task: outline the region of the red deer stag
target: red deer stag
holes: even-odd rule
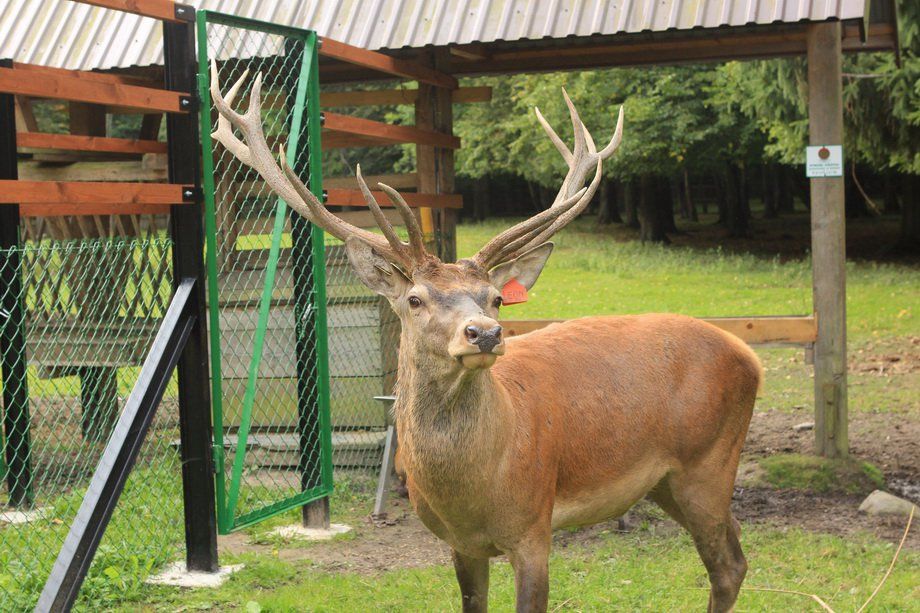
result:
[[[570,151],[537,110],[537,118],[570,168],[551,207],[496,236],[473,257],[446,264],[426,251],[417,221],[398,192],[380,184],[404,220],[410,236],[407,244],[396,235],[357,169],[357,180],[383,236],[354,227],[329,212],[283,161],[276,165],[260,125],[260,76],[254,82],[245,115],[230,108],[245,74],[223,99],[219,91],[216,69],[212,66],[211,91],[221,118],[214,137],[243,162],[253,167],[294,210],[344,242],[352,267],[370,289],[386,297],[401,320],[397,399],[394,409],[411,502],[427,527],[451,546],[464,611],[486,611],[490,557],[506,554],[514,568],[518,611],[546,611],[548,599],[548,564],[552,529],[590,524],[619,516],[646,495],[691,533],[711,581],[709,611],[731,610],[746,572],[746,562],[739,544],[739,526],[730,509],[735,474],[763,372],[756,356],[741,340],[707,323],[684,316],[661,314],[615,317],[585,317],[506,340],[498,321],[502,287],[513,278],[528,288],[535,283],[552,250],[549,238],[584,210],[601,180],[602,162],[616,150],[622,135],[622,108],[612,141],[599,152],[567,95],[575,145]],[[231,124],[246,140],[235,137]]]

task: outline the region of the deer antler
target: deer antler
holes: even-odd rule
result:
[[[622,138],[624,112],[620,107],[616,128],[609,144],[599,152],[589,132],[582,122],[574,105],[564,88],[563,95],[570,114],[575,140],[573,150],[569,149],[544,118],[539,109],[534,109],[538,120],[569,167],[568,171],[551,207],[503,232],[487,243],[472,259],[483,268],[488,269],[546,241],[581,213],[593,197],[602,178],[602,163],[616,151]],[[587,188],[583,187],[590,168],[596,168],[594,177]]]
[[[217,128],[211,135],[238,159],[258,172],[272,190],[298,213],[342,241],[353,235],[370,244],[382,256],[410,273],[417,263],[429,256],[425,250],[421,231],[408,205],[393,189],[380,184],[406,223],[409,233],[410,243],[402,242],[367,186],[358,166],[357,180],[369,208],[383,233],[383,237],[350,224],[331,213],[307,187],[287,164],[283,147],[279,147],[279,164],[276,164],[264,134],[261,121],[261,74],[257,75],[250,93],[249,107],[244,115],[233,110],[232,104],[247,75],[248,69],[230,89],[225,99],[220,92],[217,64],[212,60],[210,93],[219,114]],[[246,142],[240,140],[233,132],[231,125],[240,131]]]

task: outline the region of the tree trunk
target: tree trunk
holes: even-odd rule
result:
[[[491,210],[490,195],[490,180],[488,176],[483,176],[475,179],[474,184],[473,209],[473,216],[476,221],[482,221],[487,217]]]
[[[911,252],[920,252],[920,176],[906,174],[902,176],[901,205],[901,234],[899,244],[900,249]]]
[[[685,167],[682,174],[683,176],[683,191],[684,207],[690,220],[694,222],[698,222],[698,216],[694,200],[693,201],[689,178],[689,173]]]
[[[537,210],[541,210],[541,206],[543,206],[540,200],[541,193],[539,187],[535,182],[527,181],[526,183],[532,205],[532,209]]]
[[[883,173],[884,189],[884,195],[883,212],[887,214],[892,214],[897,213],[900,209],[897,185],[897,175],[892,171],[887,171]]]
[[[716,203],[718,216],[716,222],[717,225],[726,225],[727,221],[727,215],[729,192],[736,193],[725,171],[721,173],[716,173],[714,184],[716,191]]]
[[[746,190],[744,186],[744,172],[742,168],[734,164],[728,164],[723,176],[725,183],[724,215],[723,222],[731,237],[746,237],[748,233],[749,208],[747,202]]]
[[[623,223],[619,213],[617,205],[618,203],[617,192],[621,190],[621,183],[604,179],[602,182],[598,191],[599,197],[599,207],[597,217],[597,225],[608,225],[611,223]]]
[[[659,212],[663,217],[662,221],[664,228],[667,233],[679,233],[675,221],[675,207],[679,205],[680,198],[679,187],[679,182],[675,176],[666,181],[659,182],[659,195],[658,199]]]
[[[657,242],[666,243],[670,242],[665,232],[664,217],[661,213],[662,204],[660,196],[661,190],[655,189],[655,185],[660,179],[645,175],[640,180],[638,211],[638,216],[640,224],[640,241],[645,242]]]
[[[776,209],[779,214],[786,214],[794,212],[794,202],[791,169],[781,164],[776,166]]]
[[[640,224],[638,216],[638,187],[634,181],[629,181],[624,183],[623,195],[625,223],[629,228],[640,229]]]
[[[852,218],[869,217],[868,205],[856,185],[852,174],[853,169],[851,164],[848,170],[845,166],[844,173],[845,197],[845,212],[847,218]]]
[[[762,179],[762,195],[764,206],[764,219],[773,219],[779,217],[778,204],[778,179],[775,164],[766,164],[763,166]]]

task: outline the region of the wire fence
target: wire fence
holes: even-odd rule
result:
[[[0,278],[21,280],[0,287],[0,305],[21,305],[24,310],[7,309],[0,320],[6,342],[2,344],[4,369],[3,490],[0,512],[0,611],[31,611],[58,553],[114,425],[135,382],[171,296],[171,241],[153,237],[27,241],[21,248],[0,251]],[[167,391],[86,580],[77,608],[93,611],[137,588],[151,571],[180,555],[183,539],[176,386],[174,380]]]
[[[279,509],[322,481],[316,473],[326,460],[318,457],[323,451],[304,434],[328,392],[331,416],[332,463],[339,470],[371,471],[380,465],[386,425],[385,406],[373,397],[389,392],[395,378],[398,325],[388,306],[362,286],[349,268],[340,242],[326,237],[290,210],[279,215],[278,199],[262,179],[217,142],[206,153],[205,183],[213,179],[213,200],[209,207],[210,327],[220,342],[212,341],[212,359],[219,360],[219,380],[212,395],[217,401],[215,424],[223,453],[221,468],[226,503],[221,523],[223,532]],[[247,73],[233,106],[245,110],[255,75],[262,74],[262,124],[268,143],[285,145],[288,165],[313,189],[320,180],[318,133],[318,93],[311,82],[312,33],[209,14],[203,29],[199,24],[199,49],[216,62],[223,92]],[[328,322],[328,354],[317,344],[322,334],[320,318]],[[216,130],[218,114],[212,104],[206,131]],[[329,377],[321,376],[320,364],[328,359]]]

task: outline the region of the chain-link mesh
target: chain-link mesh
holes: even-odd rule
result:
[[[329,491],[332,475],[325,472],[321,430],[327,428],[321,408],[326,378],[320,368],[323,316],[320,302],[322,274],[314,265],[313,241],[322,237],[294,213],[277,219],[278,200],[258,174],[233,157],[231,153],[215,142],[209,156],[214,169],[205,169],[206,193],[213,179],[213,205],[209,200],[209,302],[212,335],[219,334],[219,352],[212,357],[220,371],[219,386],[214,386],[216,435],[224,451],[219,485],[222,532]],[[203,40],[199,39],[199,49],[206,49],[208,59],[216,60],[224,92],[247,70],[249,75],[236,100],[247,100],[255,75],[262,73],[262,116],[265,136],[276,151],[278,142],[287,145],[289,164],[309,186],[311,116],[304,66],[313,57],[312,40],[306,32],[274,29],[268,33],[234,18],[209,15]],[[216,128],[217,112],[211,105],[211,131]]]
[[[114,425],[135,382],[171,296],[171,243],[151,233],[149,238],[110,238],[27,241],[23,247],[0,251],[0,287],[3,381],[3,477],[0,513],[0,611],[31,610],[55,560]],[[181,477],[178,450],[178,411],[174,381],[167,391],[90,570],[77,607],[92,611],[136,588],[156,566],[179,555],[182,543]]]

